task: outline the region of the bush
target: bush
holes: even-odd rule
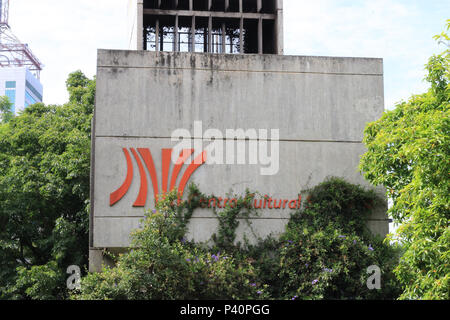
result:
[[[382,239],[371,234],[367,227],[367,220],[371,211],[380,201],[372,190],[366,190],[359,186],[348,183],[338,178],[331,178],[308,191],[307,206],[293,214],[284,234],[280,237],[278,250],[272,252],[273,267],[264,266],[265,269],[274,269],[278,272],[273,281],[269,281],[272,297],[284,299],[395,299],[401,292],[395,277],[392,271],[396,264],[400,255],[400,249],[384,243]],[[369,290],[366,283],[368,277],[367,268],[375,264],[381,268],[381,290]]]
[[[77,299],[293,299],[394,299],[401,293],[392,272],[398,258],[398,251],[367,231],[366,224],[370,209],[377,200],[375,194],[334,177],[309,191],[309,206],[294,213],[284,233],[279,239],[265,239],[255,245],[230,245],[230,241],[224,241],[220,235],[229,233],[221,229],[213,247],[187,242],[184,237],[188,220],[197,204],[197,200],[203,197],[195,187],[191,187],[189,201],[178,205],[173,205],[176,201],[176,193],[169,194],[146,219],[143,228],[133,235],[133,244],[130,252],[120,255],[114,268],[105,267],[102,273],[90,274],[82,280],[82,291],[72,298]],[[382,290],[368,290],[366,283],[368,277],[367,268],[372,265],[380,266],[382,281]],[[219,217],[230,216],[237,218],[236,208],[225,208]],[[220,227],[236,230],[237,220]],[[248,193],[240,203],[246,204]],[[232,210],[232,215],[227,215],[227,210]]]
[[[400,292],[391,283],[396,280],[392,272],[396,260],[389,257],[395,253],[386,247],[381,240],[373,239],[368,243],[354,233],[344,233],[331,224],[322,230],[310,230],[306,226],[301,230],[302,225],[290,226],[284,236],[285,242],[280,251],[281,260],[279,278],[282,285],[282,294],[283,298],[298,297],[305,299],[395,299]],[[368,277],[367,268],[373,265],[381,267],[382,290],[369,290],[366,283]]]
[[[159,202],[155,211],[145,221],[144,227],[133,235],[133,242],[131,252],[119,256],[116,268],[104,268],[103,273],[91,274],[84,278],[82,285],[82,293],[74,298],[81,299],[210,299],[249,299],[262,297],[263,288],[254,284],[255,272],[251,264],[242,260],[237,260],[223,252],[212,253],[206,248],[189,243],[182,238],[176,236],[184,228],[180,218],[180,208],[171,204],[176,201],[176,193],[171,193],[167,198]]]

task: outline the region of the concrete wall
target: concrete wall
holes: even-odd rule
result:
[[[261,176],[259,165],[204,165],[195,172],[190,181],[196,183],[204,193],[224,196],[230,193],[243,195],[246,188],[277,198],[297,199],[299,191],[315,186],[329,176],[340,176],[351,182],[368,186],[357,170],[359,158],[366,150],[361,142],[365,123],[378,119],[384,110],[383,93],[383,65],[381,59],[259,55],[221,55],[178,53],[159,53],[139,51],[115,51],[99,50],[98,57],[97,92],[94,125],[94,150],[92,238],[91,248],[121,248],[129,245],[129,232],[138,227],[145,209],[132,207],[140,188],[138,166],[133,158],[134,178],[128,193],[114,206],[109,206],[109,195],[123,183],[126,173],[126,163],[122,148],[150,148],[161,183],[161,149],[173,147],[176,143],[169,138],[175,129],[182,128],[193,131],[194,121],[203,121],[203,130],[214,128],[224,131],[228,129],[280,129],[280,171],[274,176]],[[262,210],[261,216],[253,220],[253,231],[260,236],[281,233],[292,211],[282,210]],[[217,224],[212,213],[199,209],[191,220],[189,237],[199,241],[207,241],[216,230]],[[388,231],[388,223],[382,206],[368,224],[374,232],[385,235]],[[150,182],[146,209],[154,208],[153,190]],[[243,231],[248,228],[243,222],[240,227]]]
[[[275,36],[277,37],[276,42],[278,46],[277,50],[278,54],[283,55],[284,53],[284,17],[283,8],[284,8],[283,4],[283,0],[277,0],[276,3],[277,14],[276,25],[276,29]]]

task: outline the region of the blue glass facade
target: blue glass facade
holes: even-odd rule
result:
[[[6,68],[1,70],[0,77],[1,81],[0,86],[1,90],[0,95],[7,96],[13,105],[11,110],[15,113],[18,113],[29,106],[43,101],[42,86],[37,78],[25,68],[8,69]]]
[[[14,114],[15,112],[16,94],[16,82],[14,81],[6,81],[5,86],[5,94],[9,99],[12,105],[11,110]]]
[[[42,96],[27,80],[26,82],[26,87],[34,96],[38,98],[39,101],[34,101],[37,102],[42,102]]]
[[[39,101],[37,101],[32,97],[28,91],[26,91],[25,94],[25,107],[29,107],[28,106],[36,103]]]

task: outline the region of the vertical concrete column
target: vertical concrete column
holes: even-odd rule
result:
[[[226,24],[224,23],[222,23],[222,37],[221,42],[222,46],[221,49],[221,53],[226,53]]]
[[[261,12],[262,8],[262,0],[257,0],[257,11],[258,13]]]
[[[230,38],[230,53],[233,53],[233,39],[235,38],[231,37]]]
[[[243,36],[244,30],[244,20],[242,15],[243,11],[243,0],[239,0],[239,12],[241,13],[240,24],[239,43],[240,50],[240,54],[244,54],[244,40]]]
[[[212,39],[212,17],[210,14],[208,21],[208,52],[211,53],[213,52]],[[212,0],[208,0],[210,1]]]
[[[102,250],[98,249],[92,249],[92,247],[89,251],[89,272],[94,273],[92,272],[96,272],[98,273],[102,271],[103,263],[104,265],[103,258],[103,254]]]
[[[207,10],[210,11],[211,11],[212,5],[212,0],[208,0],[208,6]]]
[[[175,11],[178,7],[178,0],[173,0],[173,4]]]
[[[244,54],[244,23],[244,19],[241,15],[240,22],[240,33],[239,37],[240,37],[239,41],[240,45],[240,53],[243,54]],[[242,2],[242,0],[241,0],[241,4]]]
[[[103,267],[115,267],[115,265],[114,261],[106,255],[104,254],[103,249],[95,248],[90,248],[89,253],[89,272],[94,273],[94,272],[98,273],[103,271]]]
[[[95,195],[95,157],[95,146],[96,128],[94,118],[91,118],[91,146],[90,163],[91,163],[90,170],[90,199],[94,199]],[[89,253],[93,247],[94,243],[93,235],[94,225],[94,220],[95,212],[94,214],[95,207],[94,209],[93,201],[90,202],[89,223]]]
[[[178,30],[179,22],[179,18],[178,13],[175,17],[174,38],[174,42],[173,40],[174,47],[173,51],[176,52],[180,51],[179,50],[179,35]]]
[[[160,9],[161,7],[161,0],[158,0],[157,3],[157,9]]]
[[[283,0],[277,0],[275,28],[276,54],[283,55],[284,53],[284,36],[283,31],[284,33],[283,24]]]
[[[229,0],[225,0],[225,10],[226,12],[229,11]]]
[[[192,11],[193,11],[193,0],[189,0],[189,10]]]
[[[144,41],[145,41],[144,37],[143,16],[143,0],[137,0],[137,19],[136,23],[137,31],[136,36],[137,34],[137,50],[144,50]]]
[[[191,43],[190,52],[195,52],[195,39],[196,25],[196,21],[195,16],[196,15],[192,16],[191,31]]]
[[[155,51],[157,52],[161,51],[159,49],[159,27],[160,29],[159,23],[159,19],[156,19],[155,26]]]
[[[263,21],[261,17],[258,20],[258,53],[261,54],[263,53],[263,25],[262,21]]]
[[[220,53],[219,46],[220,48],[219,41],[219,35],[216,34],[214,37],[215,37],[215,42],[214,40],[215,45],[215,49],[214,52],[216,53]]]

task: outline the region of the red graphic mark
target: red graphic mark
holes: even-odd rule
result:
[[[137,149],[141,155],[148,170],[151,178],[153,187],[155,203],[159,202],[158,201],[158,195],[159,191],[158,186],[158,182],[157,175],[153,159],[149,148],[144,148]]]
[[[181,170],[187,159],[194,153],[194,149],[184,149],[180,154],[180,156],[177,161],[175,165],[173,170],[172,177],[170,185],[170,190],[174,189],[176,185],[176,181]]]
[[[167,193],[170,167],[172,151],[172,149],[163,149],[162,152],[162,190],[163,194]]]
[[[147,199],[148,189],[147,179],[145,171],[141,161],[135,149],[131,147],[131,150],[138,165],[141,181],[141,183],[139,193],[137,198],[134,204],[132,205],[135,207],[144,207]]]
[[[133,167],[131,158],[129,153],[127,149],[123,147],[123,152],[124,152],[127,164],[127,174],[124,182],[121,187],[110,195],[110,206],[112,206],[123,198],[123,197],[127,192],[131,184],[133,177]]]
[[[206,158],[207,154],[205,150],[200,155],[196,157],[192,163],[190,164],[183,177],[180,183],[180,185],[178,191],[180,198],[183,196],[184,190],[187,184],[193,173],[202,165],[206,162]]]
[[[158,202],[159,196],[158,179],[153,158],[149,148],[139,148],[137,153],[135,148],[130,148],[138,166],[140,177],[140,189],[136,200],[133,205],[135,207],[145,207],[148,195],[148,182],[145,169],[149,172],[152,183],[155,202]],[[166,193],[175,189],[177,179],[185,163],[194,153],[194,149],[187,149],[183,150],[174,166],[170,182],[170,190],[169,187],[169,178],[171,159],[173,149],[162,149],[162,194]],[[123,148],[127,164],[127,175],[125,180],[121,187],[116,191],[110,194],[110,206],[114,205],[123,198],[130,188],[133,178],[133,164],[130,154],[126,148]],[[183,196],[184,190],[193,173],[202,165],[206,162],[206,151],[204,151],[191,162],[181,179],[178,190],[179,198]],[[143,161],[141,161],[141,156]]]

